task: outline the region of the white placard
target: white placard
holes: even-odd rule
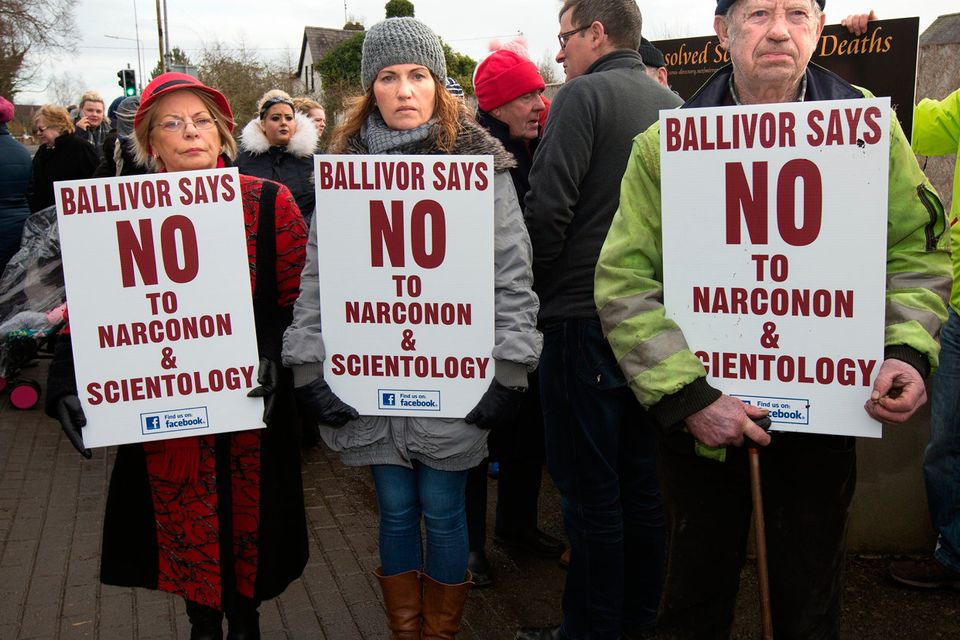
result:
[[[691,348],[704,363],[710,383],[729,394],[769,410],[775,430],[880,437],[882,428],[863,409],[883,359],[890,109],[888,98],[661,111],[660,119],[662,172],[664,299],[667,315],[679,324]]]
[[[323,337],[326,354],[324,377],[336,393],[363,415],[422,415],[438,417],[463,417],[473,408],[493,379],[494,301],[494,210],[493,159],[489,156],[315,156],[317,228]]]
[[[89,424],[83,429],[84,444],[90,447],[262,428],[262,400],[245,397],[256,384],[258,359],[241,192],[237,169],[228,169],[64,182],[56,184],[55,191],[71,334],[79,395]]]

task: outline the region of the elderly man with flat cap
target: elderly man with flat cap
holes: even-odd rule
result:
[[[658,626],[658,638],[726,638],[730,633],[752,509],[745,438],[764,447],[764,497],[774,631],[777,640],[839,637],[840,597],[848,514],[856,479],[855,439],[850,437],[794,433],[767,434],[752,421],[763,412],[710,386],[701,362],[686,344],[682,328],[664,315],[661,244],[660,130],[657,124],[636,138],[621,188],[620,204],[597,264],[595,289],[599,315],[610,344],[636,396],[658,423],[657,440],[669,517],[668,573]],[[906,421],[926,400],[924,379],[937,364],[937,334],[944,319],[951,278],[949,256],[945,248],[943,210],[916,161],[899,123],[892,117],[890,129],[885,356],[864,410],[876,420],[896,424]],[[824,24],[823,0],[718,0],[714,24],[721,43],[730,54],[731,64],[720,69],[682,108],[862,98],[869,94],[810,62]]]

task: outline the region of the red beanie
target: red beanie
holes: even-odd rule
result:
[[[480,109],[488,112],[530,92],[544,89],[545,85],[535,64],[528,59],[508,49],[500,49],[493,52],[477,66],[473,80],[475,95]]]

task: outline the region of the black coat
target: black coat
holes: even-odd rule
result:
[[[308,541],[304,508],[297,422],[290,371],[281,367],[272,416],[265,429],[260,430],[259,454],[255,467],[259,477],[256,523],[256,572],[254,600],[265,600],[279,595],[289,583],[300,576],[308,558]],[[105,584],[167,590],[189,598],[192,583],[185,582],[173,588],[160,577],[160,548],[154,487],[158,480],[149,474],[146,444],[119,445],[110,483],[104,519],[100,579]],[[251,268],[255,273],[254,312],[259,354],[279,363],[282,336],[291,319],[291,307],[280,306],[277,282],[280,261],[284,262],[282,269],[289,273],[290,252],[290,236],[296,236],[301,264],[307,232],[287,193],[277,194],[278,185],[241,178],[249,236],[255,238],[256,248]],[[201,603],[225,610],[236,595],[227,579],[233,570],[233,546],[222,542],[232,530],[230,475],[241,467],[245,476],[252,472],[249,459],[242,464],[232,455],[233,437],[247,432],[206,435],[215,442],[217,517],[209,526],[219,541],[220,557],[213,560],[221,578],[219,603]],[[46,412],[55,418],[59,398],[77,393],[70,339],[63,335],[58,342],[47,380]]]
[[[312,156],[298,156],[288,152],[286,148],[272,145],[268,150],[262,153],[254,153],[245,149],[240,151],[234,164],[241,174],[272,180],[286,186],[291,192],[308,226],[315,208],[315,189],[313,179],[314,160]]]
[[[60,181],[92,178],[98,164],[97,154],[92,145],[69,133],[63,133],[56,140],[53,149],[41,144],[33,159],[33,171],[28,199],[31,213],[55,204],[54,183]]]
[[[23,224],[30,212],[27,197],[32,168],[29,153],[26,148],[10,135],[5,123],[0,123],[0,274],[8,261],[19,249]]]
[[[102,159],[93,176],[97,178],[106,177],[141,175],[149,173],[151,170],[136,163],[132,149],[132,138],[121,142],[120,155],[121,165],[118,172],[118,163],[116,157],[116,146],[119,140],[116,131],[110,131],[104,141]]]

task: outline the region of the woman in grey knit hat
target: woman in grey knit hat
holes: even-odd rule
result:
[[[382,588],[393,639],[454,638],[471,583],[467,570],[468,548],[464,493],[467,471],[486,457],[488,429],[508,425],[527,386],[527,372],[536,368],[543,339],[536,327],[538,300],[532,289],[532,251],[509,170],[515,163],[513,157],[468,114],[462,102],[445,90],[446,64],[440,41],[426,25],[412,18],[390,18],[370,28],[363,44],[362,73],[363,94],[350,105],[344,122],[333,135],[332,153],[489,155],[494,157],[494,250],[495,378],[475,408],[462,418],[448,418],[359,415],[336,397],[322,377],[324,351],[320,322],[316,224],[311,226],[307,259],[293,323],[284,335],[284,364],[293,368],[297,397],[303,412],[321,423],[320,436],[349,465],[370,465],[380,508],[380,567],[376,574]],[[425,558],[421,546],[421,519],[426,532]]]

